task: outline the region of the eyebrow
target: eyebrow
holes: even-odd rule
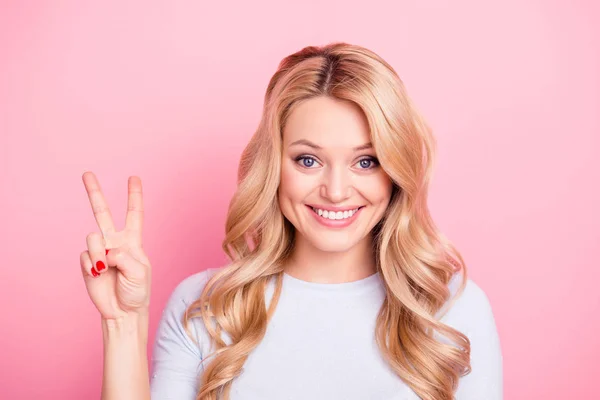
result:
[[[290,144],[290,147],[296,145],[305,145],[319,150],[323,148],[322,147],[305,139],[300,139]],[[358,151],[372,148],[372,144],[373,143],[369,142],[358,146],[353,149],[354,151]]]

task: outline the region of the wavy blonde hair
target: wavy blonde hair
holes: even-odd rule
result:
[[[200,296],[186,311],[182,321],[191,336],[188,325],[190,318],[201,317],[208,332],[214,350],[203,362],[210,360],[201,376],[197,400],[228,399],[232,382],[241,373],[244,362],[263,337],[280,295],[285,261],[294,247],[294,227],[283,216],[278,203],[283,130],[288,117],[298,102],[318,96],[328,96],[353,102],[361,108],[369,123],[372,143],[381,166],[393,181],[392,197],[385,214],[373,230],[376,263],[383,279],[386,295],[377,318],[376,337],[379,349],[393,370],[422,400],[452,400],[460,377],[470,372],[470,343],[466,335],[438,321],[451,305],[449,281],[461,269],[462,281],[454,299],[464,290],[467,278],[465,264],[460,254],[436,227],[427,208],[428,187],[433,167],[435,144],[431,131],[408,97],[403,83],[391,66],[372,51],[359,46],[342,43],[333,43],[322,47],[309,46],[283,59],[269,83],[264,99],[263,113],[259,126],[241,156],[238,174],[238,186],[229,206],[226,222],[226,236],[221,246],[231,261],[208,280]],[[268,310],[264,296],[266,285],[275,278],[275,291]],[[222,332],[229,334],[229,344],[222,339]]]

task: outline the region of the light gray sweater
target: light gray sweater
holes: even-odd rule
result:
[[[272,319],[268,325],[265,337],[249,356],[243,367],[243,373],[233,381],[230,400],[419,400],[418,396],[398,377],[384,361],[376,344],[374,334],[376,317],[385,295],[382,279],[378,273],[358,281],[338,284],[323,284],[304,281],[285,274],[281,296]],[[187,306],[197,299],[208,278],[219,269],[214,268],[188,276],[174,290],[165,308],[157,330],[151,363],[151,392],[153,400],[195,400],[199,378],[204,366],[199,362],[212,351],[206,330],[200,318],[193,319],[191,326],[199,347],[188,337],[181,323],[183,313]],[[441,321],[465,333],[471,341],[471,373],[460,379],[459,387],[455,395],[457,400],[502,400],[502,356],[494,317],[486,293],[468,278],[465,290]],[[452,294],[456,293],[461,277],[457,273],[448,286]],[[267,288],[266,303],[269,304],[274,287],[273,281]],[[225,342],[230,344],[230,338],[223,333]]]

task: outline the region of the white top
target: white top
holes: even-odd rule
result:
[[[381,356],[374,337],[376,317],[384,299],[385,291],[380,274],[376,273],[362,280],[337,284],[312,283],[284,274],[282,293],[274,314],[268,325],[265,337],[249,356],[243,367],[243,373],[233,381],[230,400],[419,400],[418,396],[390,369]],[[207,279],[219,269],[214,268],[188,276],[175,288],[165,308],[157,330],[151,365],[151,399],[156,400],[195,400],[202,367],[200,360],[211,352],[208,336],[201,318],[193,318],[190,326],[200,346],[196,345],[187,335],[181,323],[181,318],[186,307],[198,298]],[[456,395],[456,400],[502,400],[502,358],[498,334],[488,298],[481,288],[468,278],[465,291],[441,320],[467,335],[471,343],[471,373],[461,378]],[[456,293],[461,277],[457,274],[448,285],[452,294]],[[266,302],[268,306],[274,287],[274,280],[267,287]],[[223,339],[230,344],[230,339],[224,332]]]

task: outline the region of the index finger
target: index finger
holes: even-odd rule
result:
[[[82,177],[88,196],[97,224],[104,236],[108,233],[113,233],[115,229],[110,210],[101,190],[100,186],[96,177],[93,173],[88,171],[84,173]]]

